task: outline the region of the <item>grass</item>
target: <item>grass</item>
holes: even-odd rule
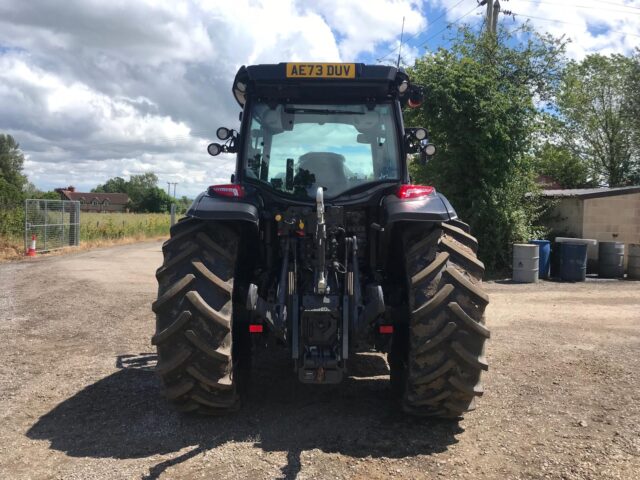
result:
[[[80,249],[108,246],[164,237],[168,237],[170,225],[170,214],[104,213],[80,212]],[[11,234],[0,235],[0,260],[12,260],[24,257],[24,242],[22,234]],[[75,251],[77,247],[63,248],[63,251]]]
[[[89,213],[81,212],[80,217],[80,243],[89,241],[121,239],[132,237],[142,239],[152,237],[156,237],[169,234],[170,222],[170,215],[166,214],[143,214],[121,213]]]

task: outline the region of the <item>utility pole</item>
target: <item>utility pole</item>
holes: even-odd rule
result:
[[[481,6],[486,5],[486,20],[485,18],[486,31],[495,35],[497,31],[497,24],[499,15],[501,11],[501,6],[498,0],[483,0],[478,4]]]
[[[491,26],[491,32],[495,35],[497,31],[497,27],[498,17],[501,10],[501,6],[500,5],[499,0],[494,0],[493,9],[492,21]]]
[[[480,5],[482,5],[486,4],[487,7],[486,12],[486,24],[485,22],[487,32],[491,32],[492,27],[493,23],[492,16],[493,18],[493,0],[483,0],[484,3],[481,2]]]
[[[176,197],[176,190],[177,182],[175,182],[173,183],[174,187],[174,192],[173,196],[175,200]]]
[[[167,195],[170,196],[170,190],[171,182],[167,182]]]
[[[173,185],[173,197],[175,198],[177,182],[167,182],[168,187],[167,192],[168,195],[171,196],[171,185]]]

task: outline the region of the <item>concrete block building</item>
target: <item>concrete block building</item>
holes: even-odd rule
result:
[[[599,241],[613,241],[622,242],[627,245],[633,243],[640,244],[640,185],[630,187],[578,189],[565,189],[543,190],[543,196],[556,200],[556,204],[546,224],[555,236],[562,236],[595,239]],[[589,247],[589,258],[591,266],[597,259],[597,247]]]

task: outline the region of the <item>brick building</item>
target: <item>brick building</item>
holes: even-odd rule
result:
[[[62,200],[71,200],[80,202],[80,210],[84,212],[126,212],[128,200],[128,195],[123,193],[110,193],[76,192],[74,186],[70,186],[65,188],[58,188],[54,190],[60,194]]]

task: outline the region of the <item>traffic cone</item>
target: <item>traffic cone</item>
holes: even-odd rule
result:
[[[31,243],[30,247],[25,255],[31,257],[35,257],[36,255],[36,234],[32,235]]]

